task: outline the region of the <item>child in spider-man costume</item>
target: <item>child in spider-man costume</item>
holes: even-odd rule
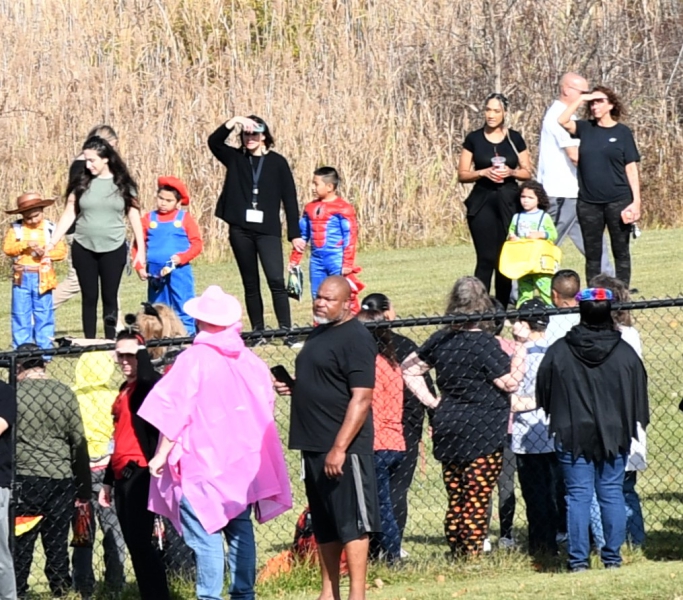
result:
[[[319,286],[325,278],[331,275],[341,275],[350,279],[359,291],[365,287],[355,276],[361,269],[354,265],[355,261],[358,228],[355,210],[351,204],[337,195],[339,180],[338,172],[333,167],[322,167],[314,171],[313,184],[314,200],[306,205],[300,223],[301,237],[311,244],[310,277],[312,298],[315,298]],[[300,264],[303,253],[293,250],[290,259],[290,267]]]

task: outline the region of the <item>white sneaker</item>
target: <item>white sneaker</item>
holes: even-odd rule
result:
[[[404,559],[410,556],[410,555],[405,549],[401,548],[400,554],[400,558],[403,559]]]
[[[485,553],[489,553],[492,551],[492,547],[491,542],[489,538],[485,538],[483,542],[483,552]]]
[[[514,539],[506,537],[501,537],[498,541],[498,547],[507,550],[511,550],[516,547],[516,543]]]

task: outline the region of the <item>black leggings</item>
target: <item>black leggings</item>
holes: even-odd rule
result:
[[[511,216],[509,217],[500,205],[503,199],[496,196],[503,194],[492,194],[474,216],[468,216],[468,224],[475,249],[477,261],[474,276],[481,280],[486,287],[487,291],[490,291],[492,277],[495,271],[495,296],[505,308],[509,305],[512,286],[512,282],[498,271],[498,265],[502,247],[507,237]]]
[[[147,509],[148,496],[150,485],[150,474],[147,468],[131,467],[132,477],[115,481],[116,510],[124,540],[130,555],[141,599],[146,600],[169,600],[170,596],[163,562],[160,554],[155,546],[151,544],[154,526],[154,514]]]
[[[629,286],[631,277],[631,263],[629,243],[632,226],[624,223],[621,217],[621,213],[632,201],[628,199],[604,204],[594,204],[579,200],[577,204],[577,214],[582,233],[585,248],[586,270],[586,284],[588,284],[591,278],[600,274],[602,254],[602,243],[605,226],[608,229],[615,266],[616,277]]]
[[[252,329],[257,330],[264,329],[264,309],[261,295],[258,262],[260,260],[272,296],[275,314],[280,328],[290,329],[291,323],[289,302],[284,279],[284,269],[281,238],[252,231],[235,225],[231,225],[229,236],[230,243],[241,275],[245,294],[245,302]]]
[[[82,296],[82,322],[84,337],[89,338],[95,338],[97,330],[97,308],[99,293],[98,281],[101,285],[102,297],[102,310],[105,338],[114,339],[116,331],[116,325],[118,310],[117,302],[119,286],[127,258],[127,248],[125,243],[115,250],[102,253],[94,252],[85,248],[75,240],[72,245],[72,262],[77,274]]]
[[[68,593],[72,584],[69,566],[69,534],[76,492],[72,479],[53,479],[42,477],[17,475],[15,489],[18,499],[16,512],[17,516],[28,516],[43,515],[43,520],[31,530],[17,537],[14,555],[17,591],[22,597],[27,593],[35,542],[40,534],[45,558],[45,573],[53,596],[62,596]]]
[[[403,538],[408,516],[408,494],[418,462],[419,456],[419,440],[407,447],[402,460],[396,469],[393,476],[390,481],[392,502],[394,514],[401,534],[401,538]]]

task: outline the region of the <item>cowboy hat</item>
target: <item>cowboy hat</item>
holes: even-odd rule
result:
[[[180,201],[181,205],[185,206],[189,205],[190,199],[186,185],[178,178],[173,176],[163,176],[158,178],[158,188],[169,187],[177,191],[180,196]]]
[[[52,205],[55,201],[55,199],[51,199],[43,200],[40,194],[36,192],[26,192],[17,198],[17,208],[13,210],[5,210],[5,214],[17,214],[26,212],[36,208],[43,208]]]
[[[238,300],[233,296],[226,293],[217,285],[211,285],[205,290],[201,296],[188,300],[184,305],[183,309],[188,315],[197,320],[214,325],[228,327],[240,321],[242,314],[241,306]]]

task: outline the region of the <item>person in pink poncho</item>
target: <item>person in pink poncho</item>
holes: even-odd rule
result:
[[[253,600],[256,571],[256,553],[251,515],[252,507],[258,521],[262,523],[292,508],[292,497],[283,451],[273,417],[274,399],[271,376],[267,365],[245,346],[241,337],[241,307],[236,298],[223,292],[219,286],[210,286],[200,297],[189,300],[184,306],[185,312],[196,320],[198,333],[192,346],[180,355],[173,366],[147,397],[138,414],[159,429],[161,437],[157,452],[148,465],[153,478],[150,490],[149,509],[170,519],[195,553],[197,568],[197,597],[201,600],[219,600],[224,582],[224,555],[222,533],[227,537],[229,548],[228,559],[231,578],[229,593],[232,600]]]

